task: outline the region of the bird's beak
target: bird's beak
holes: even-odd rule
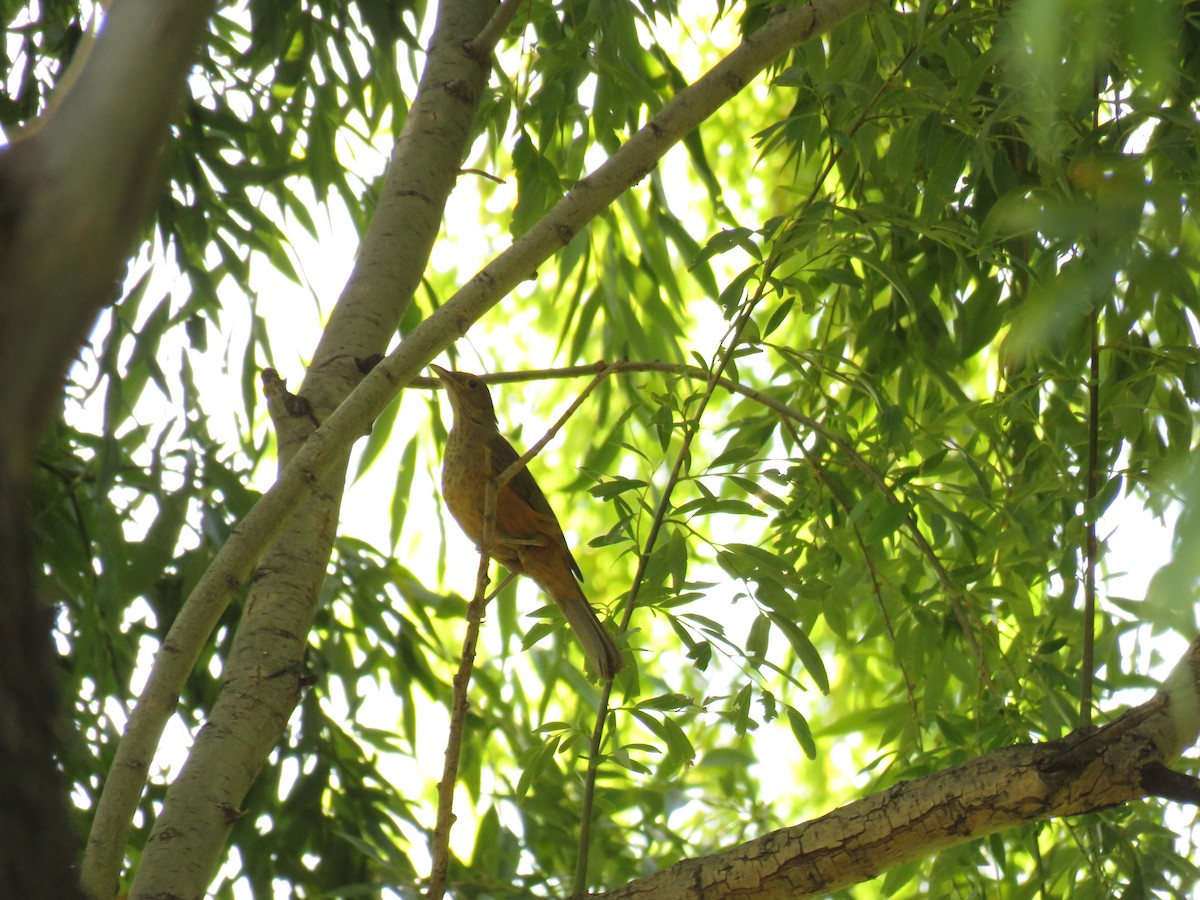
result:
[[[439,379],[445,383],[451,380],[451,373],[447,370],[435,364],[430,364],[430,368],[435,372]]]

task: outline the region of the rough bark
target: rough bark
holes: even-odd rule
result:
[[[805,823],[779,830],[720,853],[687,861],[603,895],[608,898],[650,898],[670,900],[745,896],[765,900],[822,894],[873,878],[906,862],[1019,825],[1094,811],[1152,795],[1194,803],[1200,798],[1200,782],[1167,768],[1200,736],[1200,641],[1198,637],[1154,698],[1130,710],[1099,730],[1077,732],[1055,742],[1006,748],[912,782],[904,782]]]
[[[62,725],[50,637],[51,611],[37,602],[30,565],[31,553],[26,512],[26,486],[17,483],[0,446],[0,882],[12,896],[66,900],[81,896],[74,868],[78,844],[67,809],[64,787],[54,762]]]

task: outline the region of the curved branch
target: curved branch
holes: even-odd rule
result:
[[[764,393],[725,376],[715,379],[715,384],[749,399],[819,435],[833,445],[857,471],[863,474],[888,502],[897,505],[902,503],[885,479],[861,455],[847,439],[825,427],[821,422]],[[961,590],[944,567],[913,516],[906,513],[904,524],[914,542],[930,564],[939,581],[949,596],[965,637],[979,666],[985,684],[995,694],[996,688],[986,670],[981,649],[970,626]],[[488,380],[492,383],[512,382],[549,377],[574,377],[593,373],[606,364],[599,362],[593,364],[491,376]],[[622,363],[621,370],[629,372],[658,372],[683,375],[701,381],[709,381],[711,374],[696,366],[660,361]]]
[[[699,432],[702,418],[727,367],[756,306],[762,300],[766,282],[761,279],[755,296],[748,301],[736,320],[723,337],[714,355],[716,364],[705,378],[705,388],[694,411],[686,421],[681,442],[651,519],[644,543],[638,555],[638,561],[619,626],[621,633],[627,632],[635,609],[653,551],[669,510],[671,497],[690,455],[691,444]],[[603,725],[607,717],[610,690],[606,689],[602,696],[593,730],[586,779],[579,846],[572,893],[579,894],[585,890],[590,846],[590,830],[596,780],[598,773]]]
[[[1060,741],[1005,748],[911,782],[904,782],[805,823],[779,830],[710,856],[686,860],[670,868],[603,895],[608,898],[667,898],[679,900],[736,894],[780,900],[825,893],[869,879],[912,860],[1013,827],[1058,817],[1077,815],[1157,794],[1195,803],[1196,781],[1166,769],[1200,734],[1200,637],[1196,638],[1154,698],[1130,710],[1098,730],[1075,732]]]

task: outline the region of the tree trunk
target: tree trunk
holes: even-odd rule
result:
[[[9,897],[68,898],[80,895],[76,871],[76,842],[55,757],[66,729],[58,701],[50,632],[54,612],[40,603],[34,588],[28,517],[28,479],[39,435],[58,407],[64,376],[101,308],[113,299],[124,262],[159,182],[156,163],[212,4],[187,0],[123,0],[112,5],[103,31],[88,52],[80,52],[46,116],[0,152],[0,883]]]

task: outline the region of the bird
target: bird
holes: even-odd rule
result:
[[[594,672],[609,682],[623,667],[623,659],[613,638],[604,627],[581,589],[582,573],[569,548],[560,523],[531,472],[525,466],[496,492],[494,536],[487,554],[511,572],[531,578],[556,604],[569,624]],[[484,508],[488,483],[520,458],[515,448],[501,435],[490,391],[477,375],[430,365],[447,391],[454,419],[445,446],[442,470],[442,493],[446,505],[466,536],[483,548]]]

